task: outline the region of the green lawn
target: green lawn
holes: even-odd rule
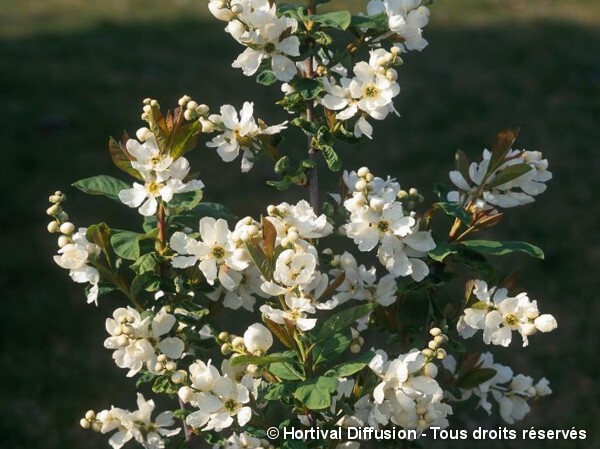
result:
[[[81,0],[3,0],[0,6],[0,103],[3,114],[0,137],[3,202],[0,220],[4,237],[0,282],[3,292],[0,348],[0,448],[80,449],[108,447],[105,437],[85,433],[76,425],[84,410],[134,402],[133,387],[102,346],[105,319],[121,301],[118,296],[102,298],[99,309],[86,305],[81,287],[71,284],[65,272],[52,264],[55,240],[45,232],[47,195],[60,188],[70,196],[67,208],[76,224],[83,225],[107,219],[114,227],[135,227],[141,219],[137,213],[99,198],[84,197],[67,186],[76,179],[101,173],[121,176],[111,165],[106,150],[107,137],[137,130],[143,97],[158,98],[165,107],[186,93],[216,108],[223,103],[238,105],[246,99],[254,100],[258,113],[273,122],[285,120],[285,114],[271,104],[280,95],[276,88],[260,87],[229,66],[241,48],[222,32],[223,24],[208,17],[203,0],[108,0],[96,2]],[[597,274],[600,261],[600,248],[595,237],[599,221],[600,159],[600,2],[592,0],[439,0],[432,8],[432,23],[425,29],[430,45],[422,54],[409,54],[399,76],[403,91],[396,103],[403,117],[376,125],[376,143],[350,149],[341,154],[350,168],[368,164],[375,173],[396,175],[404,187],[416,186],[432,201],[431,187],[434,181],[445,181],[457,147],[476,157],[499,129],[521,125],[520,146],[541,150],[549,157],[554,177],[548,190],[532,205],[511,211],[495,237],[530,241],[544,248],[548,258],[542,264],[516,257],[506,263],[522,266],[521,286],[560,320],[556,333],[533,339],[529,348],[497,352],[499,361],[512,364],[517,372],[548,377],[556,394],[538,403],[522,427],[587,428],[591,438],[584,443],[529,442],[527,447],[594,447],[599,409],[597,320],[600,314]],[[264,206],[281,198],[279,193],[263,186],[270,175],[268,166],[259,166],[249,175],[240,174],[235,165],[224,165],[211,149],[201,148],[190,156],[193,166],[201,171],[207,199],[230,203],[238,215],[258,215]],[[492,429],[501,423],[473,415],[459,417],[461,423],[482,421]],[[303,143],[290,138],[290,151],[301,151]],[[332,5],[357,4],[362,2],[336,0]]]

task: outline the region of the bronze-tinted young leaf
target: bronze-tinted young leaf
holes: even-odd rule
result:
[[[504,159],[510,150],[518,135],[520,129],[516,128],[517,129],[508,129],[497,134],[496,140],[492,145],[491,150],[492,154],[489,166],[488,167],[488,173],[491,173]]]
[[[344,281],[346,276],[344,271],[328,286],[328,287],[324,292],[318,299],[318,301],[322,301],[328,298],[334,294],[338,287],[340,287]]]
[[[275,227],[270,220],[263,217],[261,219],[262,228],[263,246],[264,255],[269,259],[272,259],[275,251],[275,243],[277,236],[277,231]]]
[[[492,215],[488,215],[477,220],[477,221],[475,225],[477,229],[486,229],[494,226],[498,224],[501,220],[503,216],[503,213],[499,213]]]
[[[196,147],[198,135],[202,131],[202,126],[199,121],[194,121],[189,123],[183,124],[178,126],[173,130],[169,147],[170,155],[175,159],[179,158]]]
[[[101,250],[105,255],[105,256],[109,261],[110,235],[110,228],[104,223],[100,223],[93,225],[89,226],[86,232],[86,239],[91,242],[95,243]]]
[[[475,286],[474,280],[468,280],[465,286],[465,302],[467,305],[471,297],[473,290]]]
[[[528,164],[523,163],[521,164],[516,164],[508,167],[500,171],[491,181],[486,184],[487,188],[490,189],[500,186],[516,179],[535,169]]]
[[[463,376],[471,371],[475,368],[479,361],[481,354],[480,352],[471,352],[464,355],[461,360],[459,371],[459,378]]]
[[[471,185],[471,181],[469,171],[469,161],[467,155],[463,151],[459,149],[455,155],[455,168],[463,177]]]
[[[282,344],[288,348],[293,349],[294,347],[294,343],[293,339],[289,334],[284,327],[264,317],[264,322],[266,326],[271,332]]]
[[[110,137],[108,145],[110,155],[113,162],[118,168],[133,177],[139,180],[144,180],[140,173],[131,166],[131,162],[134,158],[130,155],[125,146],[125,144],[117,142],[114,138]]]

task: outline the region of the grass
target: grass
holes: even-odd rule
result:
[[[81,289],[51,262],[55,240],[45,232],[46,195],[59,188],[71,196],[67,205],[77,225],[106,220],[116,227],[134,227],[139,221],[139,215],[102,199],[85,198],[67,187],[77,179],[99,173],[121,176],[110,164],[105,146],[107,136],[138,129],[141,100],[150,95],[166,106],[186,92],[213,107],[226,103],[237,104],[252,98],[260,115],[276,122],[285,119],[282,111],[269,105],[280,96],[276,89],[261,88],[228,66],[241,49],[222,32],[223,24],[208,18],[203,2],[144,0],[89,2],[81,0],[4,0],[0,14],[0,103],[3,113],[0,137],[3,161],[0,181],[4,197],[0,222],[4,235],[0,282],[3,292],[0,361],[0,447],[58,449],[107,447],[105,438],[85,433],[75,424],[86,409],[133,402],[133,387],[100,344],[105,337],[103,321],[120,302],[120,297],[104,297],[98,310],[85,305]],[[528,447],[592,447],[598,418],[597,345],[596,322],[600,309],[596,269],[600,255],[595,239],[600,206],[594,195],[600,190],[598,149],[600,109],[600,3],[590,0],[565,2],[546,0],[517,1],[457,0],[439,1],[432,8],[432,22],[425,31],[431,45],[421,54],[409,54],[399,76],[403,91],[397,104],[403,117],[376,125],[376,143],[350,149],[342,155],[350,167],[368,164],[374,172],[395,174],[405,187],[416,186],[431,200],[432,181],[446,180],[456,147],[475,157],[499,129],[521,125],[520,146],[545,151],[555,176],[547,192],[532,205],[512,211],[494,237],[532,241],[546,249],[547,259],[541,264],[515,257],[507,263],[523,266],[521,286],[559,318],[559,331],[533,340],[526,350],[498,351],[498,359],[515,367],[515,371],[550,378],[555,394],[536,405],[522,427],[587,428],[590,438],[580,446],[575,442],[528,442]],[[226,166],[207,148],[192,154],[192,164],[200,169],[209,200],[228,202],[240,216],[257,213],[265,205],[279,200],[280,194],[263,186],[270,173],[263,164],[251,175],[240,175],[235,166]],[[302,145],[290,140],[290,151],[301,151]],[[485,421],[493,429],[499,422]],[[323,184],[334,185],[331,176]]]

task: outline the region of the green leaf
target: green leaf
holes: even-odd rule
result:
[[[337,379],[350,376],[360,371],[364,368],[370,363],[373,358],[375,354],[371,351],[368,351],[363,354],[350,362],[338,365],[325,372],[325,376],[329,377],[338,378]]]
[[[263,276],[268,280],[272,280],[273,272],[273,267],[269,260],[260,246],[255,242],[247,242],[245,245],[246,248],[250,257]]]
[[[456,253],[457,251],[452,245],[446,242],[436,242],[436,248],[428,252],[429,257],[436,261],[441,262],[447,257],[452,254]]]
[[[231,358],[230,361],[232,366],[235,366],[243,364],[252,364],[260,366],[268,365],[272,363],[289,362],[294,362],[294,360],[290,358],[286,357],[268,356],[260,356],[244,355],[239,356]]]
[[[273,375],[280,378],[284,380],[303,380],[304,378],[301,372],[296,369],[292,363],[286,362],[278,362],[270,365],[269,370]]]
[[[131,188],[130,185],[116,178],[105,175],[101,175],[79,180],[71,185],[86,193],[92,195],[100,195],[105,196],[120,203],[118,195],[120,191]]]
[[[496,370],[489,368],[479,368],[471,371],[457,381],[457,387],[465,389],[470,389],[474,388],[483,383],[493,378],[496,374]]]
[[[290,382],[288,383],[284,383],[270,384],[268,392],[264,396],[264,400],[278,400],[293,393],[293,392],[297,387],[298,383],[294,382]]]
[[[341,160],[333,148],[333,147],[325,144],[321,144],[320,149],[324,156],[328,167],[332,172],[336,172],[340,170],[342,166],[342,162]]]
[[[198,134],[201,133],[202,127],[201,123],[197,120],[181,125],[171,136],[170,149],[170,155],[173,159],[177,159],[196,147]]]
[[[276,163],[274,167],[274,169],[275,173],[280,174],[284,173],[288,171],[290,167],[290,161],[288,156],[282,156]]]
[[[264,70],[256,77],[256,81],[260,84],[267,86],[274,84],[277,80],[277,79],[273,71],[269,70]]]
[[[315,79],[304,78],[299,80],[296,84],[296,88],[300,93],[304,100],[311,100],[317,97],[324,89],[321,82]]]
[[[471,218],[469,214],[461,205],[457,203],[443,202],[438,202],[433,205],[435,209],[441,210],[447,215],[459,219],[464,225],[469,226],[471,222]]]
[[[488,183],[485,184],[488,189],[492,189],[498,186],[505,184],[518,178],[529,172],[534,169],[529,165],[525,163],[520,164],[516,164],[508,167],[502,170]]]
[[[130,267],[131,269],[139,275],[146,273],[157,273],[159,266],[159,255],[155,252],[150,252],[152,253],[145,254],[138,258]]]
[[[87,228],[86,235],[87,240],[94,243],[99,246],[102,251],[107,259],[109,259],[110,233],[110,228],[104,223],[100,223],[98,224],[92,225]]]
[[[202,199],[203,195],[203,190],[196,190],[196,191],[181,193],[173,195],[173,198],[168,202],[168,206],[178,211],[182,211],[195,209],[199,204]]]
[[[349,327],[346,328],[332,335],[325,340],[313,350],[314,354],[315,364],[317,366],[321,364],[330,362],[334,360],[344,352],[350,345],[352,341],[352,336]]]
[[[149,272],[145,273],[140,275],[135,276],[131,283],[130,290],[130,294],[135,298],[142,290],[151,291],[157,291],[157,281],[159,281],[155,273]]]
[[[463,246],[472,250],[482,253],[494,255],[503,255],[515,252],[522,252],[530,256],[540,259],[544,259],[544,253],[540,248],[527,242],[515,241],[506,241],[502,242],[482,240],[470,240],[459,243]]]
[[[301,383],[299,387],[293,393],[294,397],[301,402],[308,408],[312,410],[320,410],[325,409],[331,406],[331,396],[335,391],[339,380],[328,377],[321,376]]]
[[[352,17],[349,11],[336,11],[323,14],[307,16],[309,17],[307,18],[323,26],[344,30],[345,30],[349,27],[351,23]]]
[[[316,333],[316,343],[324,340],[353,324],[358,319],[368,314],[372,310],[377,307],[377,303],[369,303],[352,307],[335,314],[326,320]]]
[[[113,250],[117,255],[125,259],[137,261],[140,257],[140,238],[144,235],[128,231],[121,231],[113,234],[110,239]]]
[[[360,28],[372,29],[382,31],[386,31],[389,29],[388,20],[388,16],[384,13],[368,16],[352,16],[350,25],[353,27]]]

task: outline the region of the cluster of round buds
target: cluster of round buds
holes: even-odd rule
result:
[[[231,237],[231,241],[238,245],[245,243],[254,239],[259,233],[261,228],[261,224],[249,216],[247,216],[238,222],[235,229],[232,233]]]
[[[84,429],[91,429],[97,432],[101,431],[101,423],[96,418],[96,414],[94,410],[88,410],[85,415],[80,421],[80,426]]]
[[[157,361],[154,367],[155,371],[160,374],[165,374],[171,372],[175,372],[177,369],[177,364],[173,361],[168,359],[168,358],[165,354],[161,354],[157,357]]]
[[[150,122],[152,118],[153,111],[160,111],[160,106],[157,100],[149,98],[145,98],[143,102],[144,105],[143,110],[141,117],[142,121]]]
[[[403,60],[399,55],[399,50],[393,47],[392,51],[380,57],[375,61],[380,68],[382,73],[388,80],[392,81],[396,81],[398,77],[397,71],[391,67],[395,66],[399,66],[403,64]]]
[[[424,196],[419,193],[417,189],[413,187],[407,191],[403,190],[400,190],[397,195],[398,198],[406,209],[411,210],[415,209],[416,205],[422,203],[424,200]]]
[[[184,118],[189,121],[205,119],[209,113],[209,107],[205,104],[199,104],[186,95],[180,98],[178,103],[184,110]]]
[[[350,349],[351,353],[356,354],[360,352],[364,344],[364,339],[356,329],[352,328],[351,329],[352,340],[351,342]]]
[[[62,192],[58,191],[49,197],[49,201],[52,205],[46,211],[48,215],[55,219],[49,223],[47,227],[48,232],[53,233],[59,233],[63,234],[59,238],[59,247],[61,248],[72,242],[71,241],[71,236],[75,231],[75,227],[72,223],[68,221],[68,215],[62,208],[60,204],[66,201],[66,197]]]
[[[375,178],[374,176],[367,167],[362,167],[356,172],[360,179],[356,182],[355,186],[355,190],[360,191],[366,192],[370,190],[370,184]]]
[[[227,332],[222,332],[217,335],[217,340],[221,345],[220,349],[223,355],[228,355],[234,351],[234,343],[238,350],[240,349],[240,339],[243,346],[243,338],[230,334]],[[242,351],[235,351],[240,352]]]
[[[446,351],[441,347],[444,344],[448,341],[448,337],[442,333],[441,329],[437,327],[430,328],[430,334],[433,338],[428,342],[428,347],[422,351],[423,356],[430,360],[429,361],[435,358],[441,360],[445,359],[447,355]],[[437,367],[436,370],[437,373]]]

